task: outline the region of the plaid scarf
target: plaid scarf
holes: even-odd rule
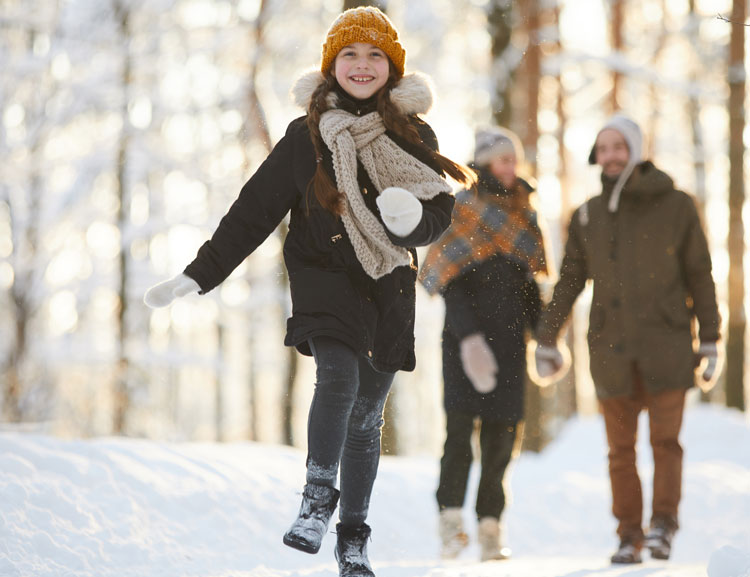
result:
[[[514,206],[513,199],[510,195],[501,196],[492,192],[481,192],[477,194],[465,190],[457,193],[452,224],[440,240],[431,246],[420,271],[419,279],[429,294],[433,295],[439,293],[453,280],[471,268],[497,255],[502,255],[519,264],[532,273],[547,273],[547,268],[542,233],[538,224],[536,212],[525,203],[519,208]],[[519,178],[514,194],[528,194],[530,186]],[[480,180],[480,187],[488,182],[486,178]],[[501,186],[495,181],[493,188]]]

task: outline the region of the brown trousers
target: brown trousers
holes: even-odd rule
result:
[[[651,395],[645,390],[640,373],[634,366],[634,393],[628,397],[618,397],[601,400],[600,405],[604,418],[609,449],[609,470],[612,493],[612,512],[618,523],[617,535],[621,538],[643,540],[643,501],[641,484],[636,465],[636,446],[638,418],[640,411],[646,408],[649,418],[650,441],[653,452],[654,467],[653,486],[652,519],[656,517],[667,518],[676,528],[678,508],[681,496],[683,450],[678,439],[683,417],[686,389],[671,390]]]

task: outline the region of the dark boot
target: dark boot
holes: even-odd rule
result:
[[[307,484],[304,489],[302,500],[298,517],[283,537],[283,544],[302,551],[313,554],[319,551],[323,537],[327,530],[330,519],[337,505],[339,497],[339,491],[334,488],[321,485]]]
[[[641,563],[642,561],[640,552],[642,545],[641,539],[627,537],[623,537],[620,542],[619,548],[611,557],[611,562],[614,564],[634,564]]]
[[[644,544],[650,551],[652,558],[665,560],[669,559],[671,552],[671,543],[678,526],[678,522],[673,517],[661,516],[655,516],[652,520],[649,530],[645,537]]]
[[[354,528],[342,526],[341,522],[337,526],[337,544],[334,551],[339,567],[339,577],[375,577],[369,562],[367,554],[367,542],[370,537],[371,531],[370,527],[366,524]]]

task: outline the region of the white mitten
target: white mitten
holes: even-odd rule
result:
[[[191,293],[200,291],[200,287],[196,281],[186,275],[181,273],[172,279],[162,282],[148,289],[144,296],[144,303],[151,308],[160,308],[169,305],[175,298],[184,296]]]
[[[555,382],[563,377],[569,367],[570,361],[570,354],[566,347],[562,344],[562,351],[559,345],[550,346],[536,343],[533,353],[533,364],[534,370],[530,372],[531,379],[539,386],[544,387]],[[534,343],[530,343],[530,347]]]
[[[421,202],[412,194],[403,188],[389,187],[382,191],[376,199],[377,206],[380,210],[381,216],[387,228],[394,234],[400,237],[405,237],[414,231],[421,220],[423,209]]]
[[[698,384],[702,391],[708,393],[715,385],[721,371],[721,358],[719,354],[719,349],[716,342],[701,342],[695,356],[696,371]]]
[[[498,368],[496,359],[484,336],[478,332],[462,339],[460,343],[460,356],[464,371],[475,389],[480,393],[485,394],[491,392],[496,386],[496,375]]]

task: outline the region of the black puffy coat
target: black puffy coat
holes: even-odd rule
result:
[[[512,425],[523,418],[525,376],[526,372],[526,330],[533,328],[541,308],[538,286],[523,265],[502,255],[497,255],[474,267],[448,284],[442,293],[445,301],[445,320],[442,342],[445,410],[464,412],[479,416],[485,421],[504,421]],[[484,334],[498,363],[497,387],[487,395],[477,392],[464,372],[459,351],[459,343],[464,337],[477,332]],[[479,194],[508,194],[495,179],[484,177],[479,182]]]
[[[307,195],[307,189],[316,167],[315,153],[304,116],[291,122],[284,136],[246,184],[210,239],[199,249],[196,259],[183,271],[200,285],[202,294],[212,290],[270,235],[290,210],[290,228],[284,244],[284,257],[289,276],[293,311],[287,322],[286,346],[295,346],[302,354],[311,355],[307,339],[324,335],[338,338],[371,360],[372,365],[379,371],[413,370],[415,364],[414,341],[415,291],[417,255],[413,247],[426,245],[436,240],[449,225],[454,201],[453,196],[445,193],[423,203],[423,219],[409,236],[400,238],[385,230],[394,244],[409,248],[413,259],[412,266],[401,266],[376,281],[368,276],[357,259],[341,219],[322,208],[313,194]],[[357,178],[367,206],[380,218],[376,203],[376,189],[360,164]],[[363,116],[375,109],[375,100],[357,101],[340,96],[338,107]],[[388,132],[388,136],[409,153],[439,171],[423,150]],[[426,145],[437,150],[437,141],[431,128],[415,115],[412,120]],[[330,151],[325,150],[323,163],[335,183]]]

